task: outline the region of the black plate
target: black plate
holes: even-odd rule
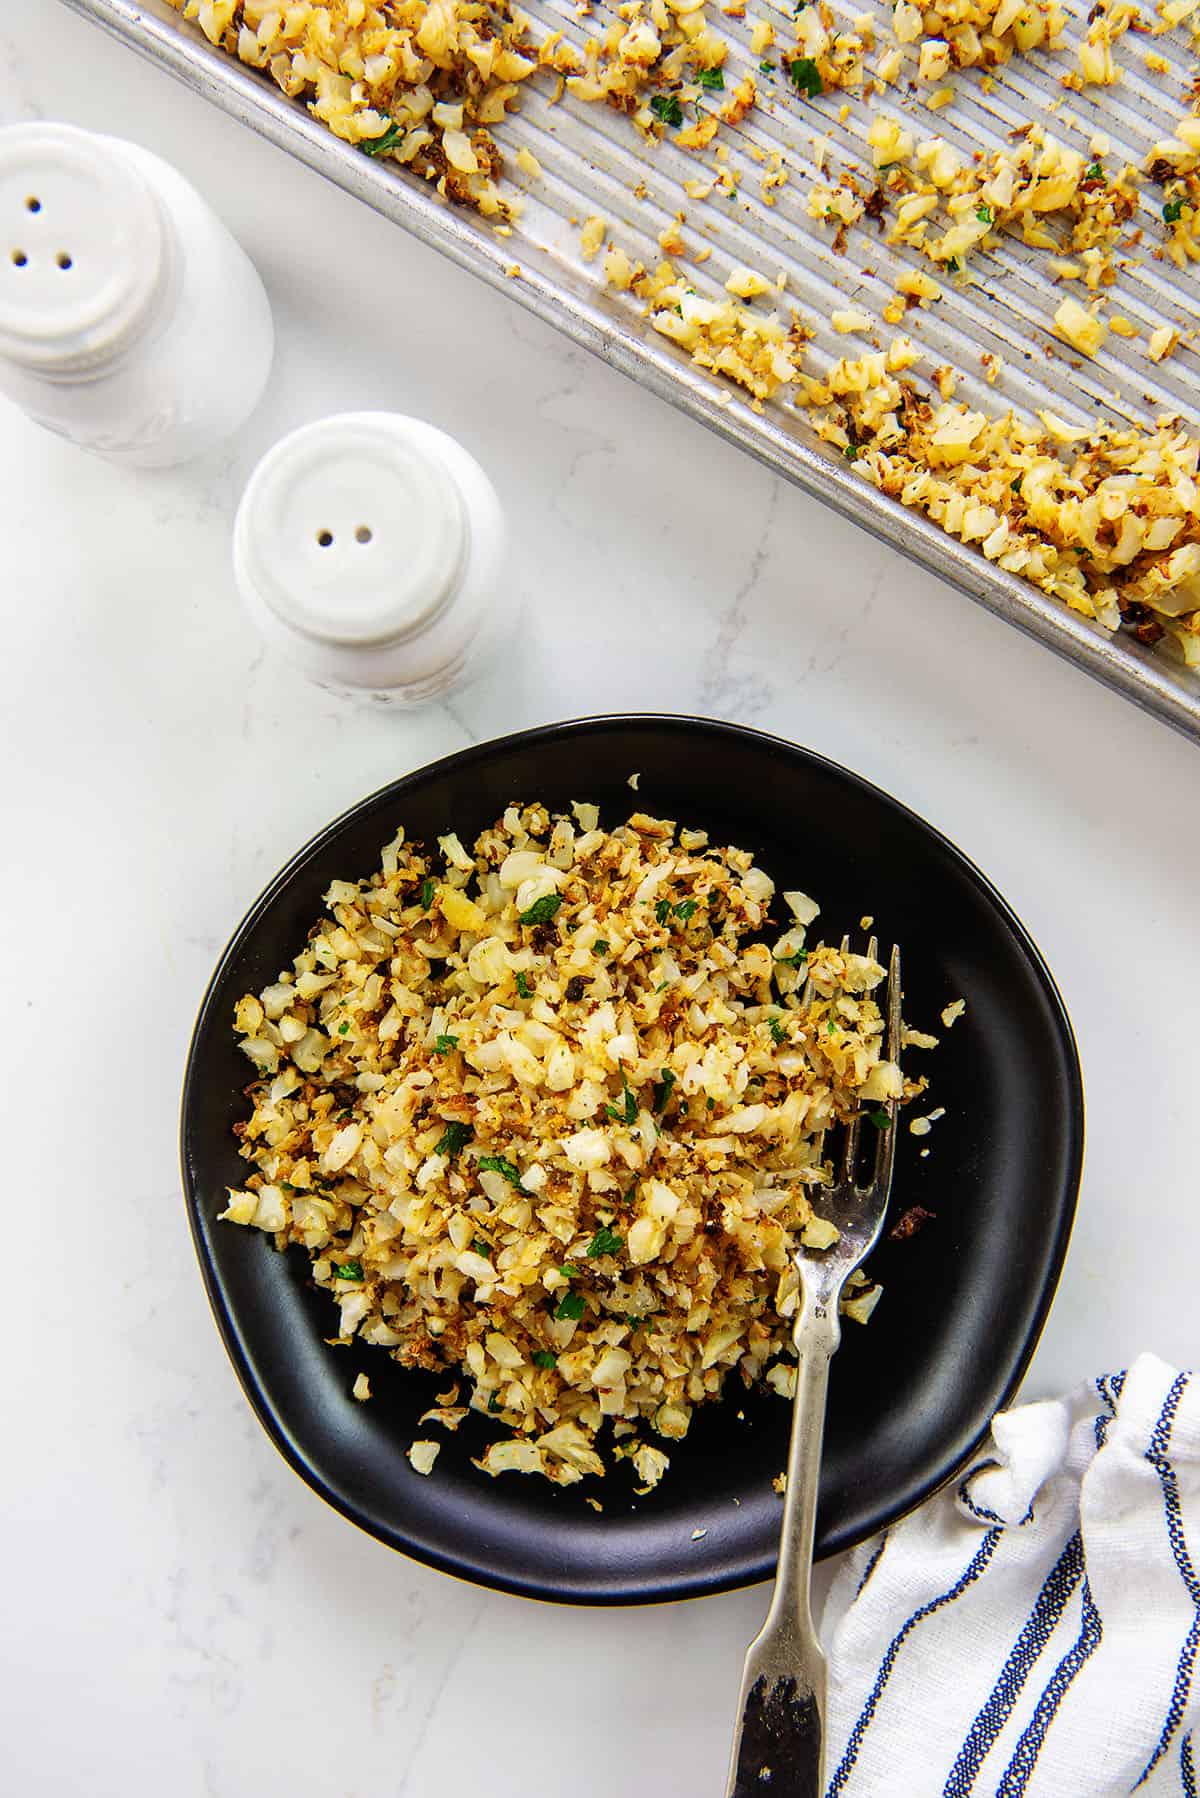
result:
[[[398,825],[426,842],[452,828],[467,842],[512,800],[595,801],[610,824],[641,806],[750,849],[782,888],[801,886],[823,905],[815,932],[835,940],[871,913],[882,941],[903,944],[907,1021],[940,1033],[939,1011],[961,994],[969,1009],[936,1052],[909,1052],[908,1067],[928,1070],[946,1116],[924,1140],[902,1132],[892,1211],[920,1204],[937,1215],[915,1238],[881,1246],[871,1265],[886,1289],[869,1327],[847,1324],[833,1367],[818,1524],[818,1553],[843,1550],[913,1506],[959,1468],[1017,1384],[1033,1350],[1057,1283],[1072,1221],[1082,1160],[1083,1104],[1077,1053],[1060,996],[1027,933],[985,879],[952,845],[904,807],[838,766],[779,740],[726,724],[651,716],[580,721],[516,735],[448,758],[378,791],[321,832],[275,879],[240,926],[208,989],[191,1046],[183,1098],[182,1161],[191,1225],[210,1300],[227,1349],[259,1418],[293,1468],[343,1514],[385,1542],[435,1566],[508,1591],[574,1602],[634,1602],[707,1594],[771,1575],[781,1508],[770,1483],[784,1466],[789,1410],[781,1399],[732,1387],[725,1402],[698,1410],[661,1486],[636,1500],[628,1466],[565,1490],[515,1473],[492,1481],[469,1464],[495,1432],[474,1413],[445,1444],[432,1477],[414,1475],[403,1452],[418,1431],[416,1419],[442,1381],[400,1370],[381,1350],[327,1348],[336,1315],[331,1299],[311,1284],[301,1250],[280,1257],[263,1236],[215,1222],[227,1187],[245,1177],[230,1126],[246,1113],[247,1064],[237,1050],[230,1022],[236,998],[273,980],[305,938],[331,879],[366,876]],[[375,1397],[363,1406],[349,1396],[356,1373],[369,1372]],[[636,799],[626,779],[641,772]]]

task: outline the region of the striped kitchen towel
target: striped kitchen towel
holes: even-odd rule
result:
[[[1122,1798],[1131,1793],[1198,1798],[1200,1716],[1200,1380],[1144,1354],[1125,1372],[1103,1377],[1070,1399],[1032,1403],[996,1416],[990,1443],[963,1477],[847,1559],[830,1589],[822,1629],[830,1660],[826,1798]]]

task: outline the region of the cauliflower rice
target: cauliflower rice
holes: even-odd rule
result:
[[[468,850],[451,834],[433,855],[398,832],[369,880],[333,883],[306,945],[274,985],[238,1001],[235,1024],[255,1071],[250,1119],[235,1127],[252,1171],[221,1216],[304,1248],[341,1312],[336,1341],[374,1343],[403,1365],[451,1374],[455,1384],[424,1417],[453,1430],[466,1414],[457,1385],[505,1431],[476,1464],[486,1472],[533,1471],[563,1485],[606,1470],[598,1442],[608,1419],[607,1453],[632,1461],[643,1491],[662,1477],[668,1455],[653,1443],[683,1438],[696,1405],[717,1397],[729,1373],[791,1392],[790,1323],[799,1296],[794,1239],[825,1247],[837,1232],[814,1212],[810,1197],[829,1179],[820,1144],[826,1127],[921,1092],[884,1053],[884,1018],[874,996],[885,969],[865,956],[805,942],[819,907],[802,893],[784,893],[791,920],[771,946],[764,937],[775,887],[748,853],[639,812],[613,831],[600,829],[596,807],[576,802],[571,818],[515,805]],[[875,1295],[861,1278],[848,1303],[863,1316]]]
[[[866,135],[873,171],[857,166],[812,186],[807,213],[830,226],[834,285],[855,284],[870,222],[935,265],[902,272],[879,320],[841,307],[829,317],[835,331],[867,336],[873,348],[823,370],[808,360],[813,325],[783,299],[787,274],[736,268],[721,292],[705,292],[700,266],[713,252],[682,235],[687,215],[664,185],[655,197],[675,214],[657,240],[667,259],[651,270],[632,260],[597,213],[582,222],[581,253],[609,286],[644,303],[652,325],[703,369],[744,389],[754,410],[785,399],[804,409],[818,438],[850,461],[857,476],[1081,616],[1200,669],[1200,441],[1187,414],[1077,426],[1043,409],[1036,422],[1002,407],[979,411],[954,398],[961,371],[947,363],[918,369],[924,355],[908,337],[883,338],[915,308],[938,304],[950,278],[965,286],[974,252],[994,250],[1006,234],[1046,253],[1056,282],[1079,283],[1044,321],[1070,356],[1096,360],[1110,337],[1139,338],[1139,325],[1111,307],[1113,282],[1146,254],[1186,271],[1200,256],[1200,120],[1192,91],[1169,139],[1152,145],[1142,169],[1114,160],[1108,136],[1094,133],[1086,155],[1030,119],[1008,133],[1017,148],[965,157],[939,135],[919,141],[902,96],[951,73],[979,67],[982,93],[1012,55],[1062,51],[1067,14],[1056,0],[897,0],[888,28],[865,13],[848,22],[823,0],[804,1],[754,22],[749,43],[757,69],[739,76],[705,0],[631,0],[594,21],[589,0],[576,9],[583,45],[541,28],[511,0],[296,0],[171,0],[212,42],[267,77],[363,154],[399,163],[510,236],[522,212],[496,136],[531,80],[623,113],[647,142],[666,137],[699,158],[686,197],[721,210],[738,198],[740,180],[723,141],[759,103],[760,84],[806,109],[843,89],[872,91],[879,106]],[[1197,0],[1157,0],[1154,23],[1129,0],[1093,7],[1063,89],[1109,88],[1119,77],[1111,45],[1129,30],[1157,35],[1186,25],[1199,45]],[[1142,347],[1151,365],[1172,356],[1193,322],[1190,315],[1153,329]],[[790,175],[781,152],[762,170],[760,196],[769,207]],[[1135,216],[1148,184],[1156,189],[1149,228]],[[514,160],[534,180],[541,165],[523,148]],[[1003,372],[988,350],[980,356],[989,385]],[[822,172],[831,140],[821,136],[813,149]],[[743,17],[744,0],[727,0],[721,16]],[[954,90],[941,87],[928,105],[945,105]]]

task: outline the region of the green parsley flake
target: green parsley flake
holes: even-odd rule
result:
[[[592,950],[595,955],[600,956],[606,956],[609,952],[610,945],[606,940],[598,938],[592,945]]]
[[[1176,223],[1182,216],[1184,201],[1181,197],[1169,201],[1163,206],[1162,215],[1165,223]]]
[[[688,899],[674,906],[675,915],[682,921],[686,923],[694,914],[697,909],[698,902],[693,899]]]
[[[534,990],[525,973],[521,970],[516,977],[516,987],[519,996],[525,999],[533,998]]]
[[[1104,171],[1102,165],[1099,161],[1094,161],[1085,169],[1084,180],[1104,179]]]
[[[797,91],[811,100],[823,93],[823,81],[815,61],[810,58],[798,58],[791,61],[789,65],[790,78]]]
[[[395,148],[405,135],[405,127],[393,122],[379,137],[360,142],[359,148],[369,156],[375,157]]]
[[[518,1191],[525,1193],[520,1173],[514,1164],[503,1156],[484,1155],[479,1157],[478,1166],[481,1171],[492,1171],[498,1173]]]
[[[676,1074],[669,1068],[663,1068],[654,1088],[654,1113],[660,1113],[665,1108],[677,1078]]]
[[[635,1096],[623,1077],[623,1102],[621,1108],[610,1103],[604,1108],[608,1117],[631,1126],[637,1122],[638,1106]]]
[[[365,1278],[361,1261],[353,1259],[340,1264],[334,1264],[333,1270],[336,1278],[341,1280],[361,1282]]]
[[[555,1321],[577,1321],[583,1317],[586,1306],[584,1298],[582,1294],[568,1292],[560,1301],[554,1313]]]
[[[523,912],[519,914],[519,922],[528,925],[540,925],[552,920],[562,905],[562,895],[553,893],[545,895],[537,900]]]
[[[551,1370],[556,1366],[557,1356],[548,1350],[539,1350],[534,1352],[533,1357],[534,1364],[545,1370]]]
[[[707,68],[699,70],[698,79],[699,85],[704,89],[723,91],[725,85],[721,68]]]
[[[989,225],[994,222],[994,216],[991,207],[985,204],[980,206],[976,209],[976,217],[979,222]]]
[[[889,1128],[891,1121],[891,1116],[887,1109],[879,1107],[866,1114],[870,1122],[878,1129],[883,1130]]]
[[[783,1044],[787,1039],[786,1033],[779,1018],[774,1017],[769,1020],[769,1026],[772,1037],[776,1044]]]
[[[457,1049],[459,1040],[457,1036],[446,1034],[440,1034],[435,1038],[434,1052],[439,1055],[448,1055]]]
[[[651,112],[664,124],[673,127],[677,127],[683,124],[683,112],[679,99],[673,95],[654,95],[649,102]]]
[[[475,1253],[486,1259],[490,1258],[492,1251],[492,1245],[484,1238],[477,1236],[472,1240],[472,1248]]]
[[[669,919],[672,908],[671,902],[665,898],[658,901],[655,906],[655,914],[658,924],[665,924]]]
[[[422,883],[420,891],[420,901],[423,909],[428,910],[432,907],[436,884],[432,877],[428,877]]]
[[[624,1245],[624,1238],[607,1227],[602,1227],[595,1235],[587,1250],[587,1256],[591,1258],[617,1254]]]
[[[349,1023],[344,1021],[338,1027],[338,1033],[341,1037],[347,1035],[349,1031]]]
[[[768,60],[762,60],[759,65],[759,72],[769,75],[773,75],[775,71],[774,65]]]
[[[459,1152],[472,1135],[471,1127],[460,1122],[452,1121],[447,1123],[446,1129],[434,1149],[435,1155],[444,1155],[451,1158]]]

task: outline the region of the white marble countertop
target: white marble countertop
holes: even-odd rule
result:
[[[1196,1000],[1199,984],[1197,750],[737,454],[47,0],[27,0],[0,21],[0,116],[52,117],[132,137],[174,161],[221,211],[259,264],[276,307],[280,352],[264,406],[224,454],[168,475],[119,473],[0,409],[7,679],[3,711],[6,1202],[4,1593],[0,1672],[8,1789],[30,1795],[341,1798],[697,1797],[720,1790],[741,1653],[764,1611],[763,1590],[631,1612],[570,1611],[479,1591],[404,1560],[344,1523],[290,1473],[250,1414],[209,1317],[185,1224],[176,1171],[176,1118],[182,1061],[199,996],[225,937],[268,877],[318,826],[373,787],[464,743],[555,718],[610,709],[695,711],[763,726],[841,760],[915,807],[979,862],[1025,919],[1060,982],[1077,1029],[1090,1108],[1087,1168],[1069,1264],[1025,1390],[1046,1392],[1149,1348],[1183,1363],[1194,1349],[1199,1220],[1194,1171]],[[531,557],[526,626],[490,681],[416,717],[370,713],[319,694],[262,651],[239,609],[228,564],[231,511],[253,461],[286,428],[355,405],[410,410],[455,433],[491,471]]]

